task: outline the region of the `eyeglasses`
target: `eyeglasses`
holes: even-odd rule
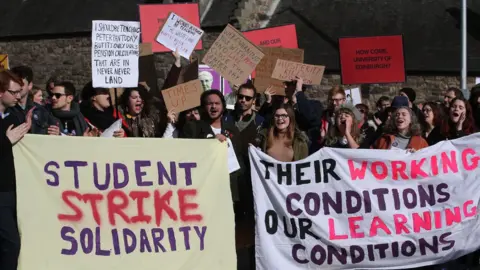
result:
[[[289,117],[287,114],[283,114],[279,115],[275,114],[277,115],[274,115],[274,118],[277,119],[282,119],[283,120]]]
[[[424,113],[428,113],[433,111],[430,109],[424,109],[422,110]]]
[[[254,98],[250,96],[241,95],[243,94],[238,94],[237,97],[238,101],[239,100],[245,99],[246,101],[250,101]]]
[[[365,114],[366,111],[362,109],[359,109],[359,112],[363,114]]]
[[[15,91],[11,90],[7,90],[11,95],[16,96],[17,95],[21,95],[21,90]]]
[[[50,97],[56,97],[54,98],[59,99],[63,96],[65,96],[65,94],[59,93],[52,93],[51,92]]]

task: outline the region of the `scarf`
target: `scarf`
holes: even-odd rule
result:
[[[101,131],[103,131],[110,127],[117,119],[112,115],[114,114],[113,107],[106,108],[103,112],[94,107],[90,101],[83,101],[80,105],[80,109],[81,113],[90,123]]]
[[[241,120],[236,121],[236,125],[240,132],[244,130],[245,128],[249,126],[251,122],[255,120],[256,116],[255,112],[251,112],[253,113],[249,116],[246,116],[250,118],[247,121]]]
[[[77,103],[73,102],[69,111],[65,111],[56,109],[52,109],[52,114],[59,119],[63,121],[67,121],[72,120],[74,124],[75,135],[78,136],[83,136],[84,133],[87,129],[87,123],[84,118],[80,111],[80,107]],[[60,126],[60,130],[64,129],[63,123],[61,121]]]

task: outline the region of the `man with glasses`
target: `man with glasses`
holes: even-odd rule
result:
[[[0,269],[5,270],[17,270],[17,265],[18,257],[20,250],[20,239],[16,217],[16,184],[14,160],[12,146],[15,144],[27,133],[31,126],[31,122],[29,120],[22,124],[17,118],[7,112],[7,109],[17,105],[20,98],[23,84],[22,80],[10,71],[5,70],[0,72],[0,171],[2,175],[0,178]],[[31,116],[31,110],[27,115],[28,120]]]
[[[18,66],[11,69],[11,71],[21,79],[23,83],[18,98],[18,104],[8,109],[8,113],[10,113],[17,118],[21,122],[25,121],[26,114],[30,109],[34,108],[32,115],[32,126],[29,132],[33,134],[46,135],[61,135],[58,126],[58,120],[53,117],[41,104],[34,103],[29,97],[29,95],[33,87],[33,72],[31,68],[26,66]]]

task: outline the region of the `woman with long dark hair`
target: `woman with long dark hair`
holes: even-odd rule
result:
[[[291,105],[287,104],[279,104],[276,108],[269,127],[260,131],[256,140],[256,145],[262,149],[262,151],[279,161],[288,162],[300,160],[306,158],[308,155],[308,137],[297,128],[294,111]]]
[[[430,146],[435,144],[446,139],[442,133],[442,129],[444,125],[444,111],[442,107],[434,102],[426,102],[422,109],[423,114],[422,121],[422,135],[427,142]]]
[[[152,104],[152,98],[146,88],[140,84],[137,88],[126,88],[120,98],[120,112],[125,120],[127,129],[126,132],[129,137],[162,137],[165,130],[166,125],[160,115],[160,111]]]

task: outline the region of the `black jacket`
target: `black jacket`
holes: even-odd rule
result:
[[[6,135],[6,131],[10,125],[18,126],[22,122],[19,122],[12,114],[3,119],[0,116],[0,173],[1,171],[0,180],[0,192],[8,192],[15,191],[15,174],[14,159],[13,154],[12,145],[10,141]]]
[[[8,109],[7,108],[7,112],[13,114],[11,115],[17,119],[15,120],[21,123],[25,122],[26,115],[31,108],[34,108],[32,116],[32,126],[29,133],[33,134],[42,135],[47,135],[49,126],[54,126],[59,124],[59,120],[52,115],[45,107],[30,100],[28,100],[26,106],[25,111],[21,106],[17,105]]]

